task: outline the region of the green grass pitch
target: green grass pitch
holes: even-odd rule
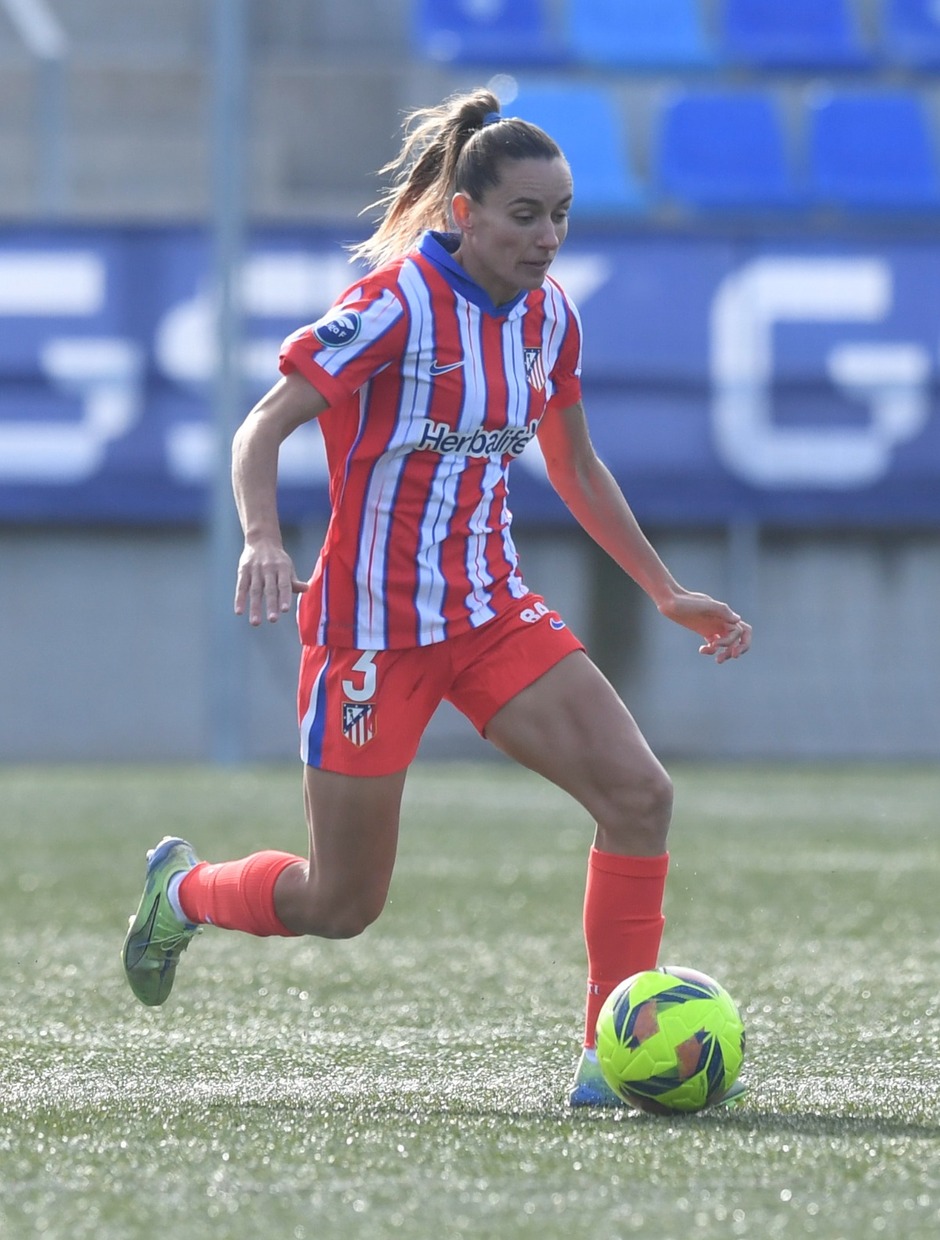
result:
[[[15,1240],[150,1240],[295,1240],[372,1238],[538,1240],[715,1237],[934,1240],[940,1233],[940,949],[937,886],[940,855],[940,771],[924,767],[768,768],[679,765],[663,961],[696,966],[721,979],[739,1002],[748,1029],[750,1098],[743,1108],[673,1120],[622,1112],[571,1113],[564,1100],[579,1044],[584,970],[580,909],[590,824],[565,796],[523,771],[495,762],[484,766],[416,766],[407,789],[399,863],[387,912],[362,938],[347,943],[263,941],[209,929],[189,948],[168,1005],[153,1011],[139,1007],[124,984],[118,950],[142,883],[144,850],[166,832],[186,835],[209,859],[240,855],[261,846],[303,849],[298,771],[291,769],[0,768],[0,1235]]]

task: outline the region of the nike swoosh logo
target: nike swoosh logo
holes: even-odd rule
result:
[[[159,894],[155,900],[147,920],[138,932],[129,939],[126,950],[126,962],[128,967],[132,969],[137,967],[146,954],[147,947],[151,939],[159,907],[160,899]]]
[[[435,377],[460,368],[464,366],[464,359],[457,362],[445,365],[440,365],[436,362],[432,363],[429,369],[430,376]]]

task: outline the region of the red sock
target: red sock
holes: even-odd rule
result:
[[[192,922],[239,930],[261,937],[270,936],[294,937],[294,933],[285,927],[275,912],[274,887],[280,875],[290,864],[307,864],[302,857],[267,849],[239,860],[215,864],[200,862],[186,875],[179,887],[179,902],[188,919]]]
[[[634,973],[656,967],[665,922],[662,907],[669,858],[667,853],[650,857],[630,857],[607,853],[592,847],[589,858],[583,920],[588,959],[588,979],[584,1046],[594,1047],[596,1020],[603,1002],[618,983]]]

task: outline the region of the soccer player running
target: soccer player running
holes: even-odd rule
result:
[[[602,1001],[622,978],[656,965],[662,934],[672,784],[623,703],[556,611],[524,584],[510,532],[506,474],[513,459],[537,435],[550,481],[580,524],[647,593],[664,616],[700,636],[700,651],[722,663],[748,651],[752,629],[728,605],[679,586],[642,533],[618,485],[593,449],[580,396],[581,330],[575,306],[548,272],[567,234],[573,187],[569,165],[552,137],[523,119],[501,116],[495,95],[481,89],[410,114],[400,155],[382,171],[397,173],[375,232],[355,253],[372,266],[319,321],[287,338],[280,357],[281,378],[252,410],[233,440],[233,486],[246,543],[238,566],[235,611],[256,626],[289,611],[296,593],[302,650],[298,697],[309,857],[266,850],[221,864],[199,861],[187,841],[165,838],[149,853],[145,890],[123,946],[124,968],[133,993],[146,1005],[162,1004],[171,990],[178,960],[202,923],[258,935],[352,937],[364,931],[383,910],[395,861],[403,787],[422,735],[441,699],[450,700],[494,746],[567,791],[597,823],[588,863],[583,925],[589,963],[584,1044],[570,1095],[571,1105],[617,1105],[597,1066],[593,1030]],[[278,447],[293,430],[316,417],[323,433],[330,471],[331,519],[311,581],[301,580],[282,544],[276,501]]]

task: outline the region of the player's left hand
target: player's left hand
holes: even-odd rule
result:
[[[704,640],[698,651],[705,655],[714,655],[717,663],[740,657],[750,649],[752,627],[727,605],[704,594],[680,590],[666,603],[660,604],[659,609],[662,614],[677,623],[699,634]]]

